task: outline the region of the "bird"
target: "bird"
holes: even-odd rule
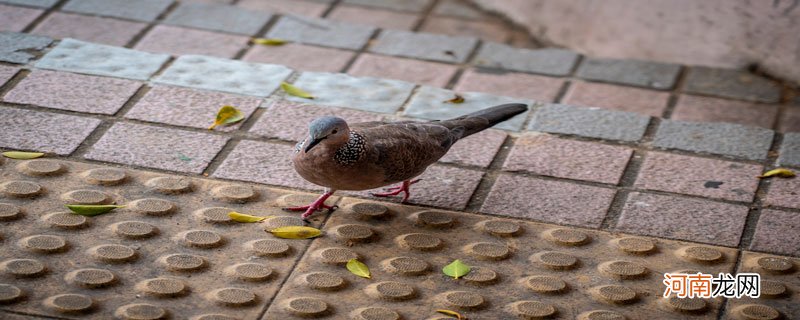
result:
[[[305,180],[325,188],[324,192],[309,205],[283,208],[288,211],[303,211],[302,218],[305,222],[314,212],[326,209],[333,211],[337,207],[325,205],[325,200],[338,190],[358,191],[379,188],[398,183],[395,187],[387,188],[385,193],[372,193],[378,197],[388,197],[403,194],[402,203],[406,202],[410,196],[410,186],[419,181],[416,177],[422,174],[426,168],[444,156],[457,141],[509,119],[528,110],[527,104],[509,103],[484,109],[448,120],[423,122],[411,121],[384,122],[378,121],[349,124],[342,118],[331,116],[318,117],[309,123],[308,135],[295,146],[292,161],[295,171]]]

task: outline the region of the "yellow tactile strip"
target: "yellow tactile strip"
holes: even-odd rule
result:
[[[761,275],[761,296],[758,300],[747,297],[739,299],[729,299],[726,311],[726,319],[747,320],[800,319],[800,259],[744,251],[742,255],[742,261],[737,273],[757,273]]]

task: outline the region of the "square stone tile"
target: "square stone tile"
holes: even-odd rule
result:
[[[148,22],[154,21],[174,0],[139,0],[135,1],[125,0],[71,0],[61,9],[65,11],[129,19]]]
[[[772,142],[774,131],[766,129],[725,123],[702,123],[671,120],[662,120],[656,133],[653,146],[661,148],[667,148],[698,152],[702,152],[752,160],[761,160],[765,159]]]
[[[169,59],[169,55],[143,52],[125,48],[90,43],[72,39],[64,39],[35,64],[38,68],[124,78],[139,80],[146,80],[161,68],[164,63]]]
[[[159,123],[204,129],[208,128],[213,123],[219,109],[226,105],[234,106],[243,113],[245,119],[232,125],[226,126],[218,126],[213,130],[228,132],[238,130],[243,122],[249,118],[259,105],[261,100],[257,98],[241,96],[217,92],[196,90],[187,88],[164,86],[155,86],[148,91],[125,116],[126,118]]]
[[[783,211],[766,209],[761,212],[753,239],[750,246],[750,250],[774,253],[783,255],[800,256],[800,214],[796,213]]]
[[[562,99],[562,102],[571,105],[591,107],[597,107],[614,110],[632,112],[660,118],[666,108],[669,98],[669,93],[643,89],[599,83],[579,81],[573,81],[568,91]]]
[[[461,36],[476,37],[485,41],[504,42],[510,37],[509,28],[499,21],[486,19],[484,20],[476,20],[446,17],[427,18],[419,31],[440,34],[444,34],[454,36]]]
[[[177,56],[180,55],[205,55],[226,58],[232,58],[243,48],[248,44],[249,37],[209,31],[193,29],[164,25],[156,25],[136,44],[135,49],[144,51],[169,54]]]
[[[277,64],[284,65],[293,69],[303,71],[332,72],[340,72],[356,54],[355,52],[344,50],[299,44],[300,43],[289,43],[279,46],[274,46],[254,45],[241,59],[245,61]]]
[[[443,120],[453,118],[497,105],[508,103],[522,103],[531,106],[534,101],[508,97],[491,95],[475,92],[459,92],[458,94],[464,98],[464,102],[459,104],[454,104],[446,101],[454,98],[456,93],[450,90],[426,86],[421,86],[408,103],[403,114],[410,117],[432,120]],[[515,131],[519,131],[522,127],[523,123],[530,111],[527,111],[508,120],[494,126],[494,128]]]
[[[584,79],[658,89],[671,89],[674,85],[680,69],[679,65],[638,60],[624,59],[618,59],[596,58],[586,57],[577,70],[577,76]]]
[[[4,3],[15,4],[34,7],[49,8],[55,5],[59,0],[0,0],[0,3]]]
[[[129,42],[148,25],[144,23],[126,21],[117,19],[58,12],[53,12],[44,20],[37,25],[31,32],[32,33],[59,39],[64,38],[74,38],[89,42],[106,44],[116,46],[123,46]]]
[[[300,141],[308,135],[308,124],[313,120],[319,117],[326,116],[336,116],[346,120],[350,124],[361,122],[379,121],[384,120],[384,115],[345,108],[330,107],[326,107],[283,100],[271,100],[264,103],[267,106],[265,111],[249,131],[251,133],[270,138],[276,138],[284,140],[296,142]]]
[[[33,53],[38,53],[47,47],[53,40],[46,37],[27,34],[23,33],[7,32],[0,32],[0,61],[21,64],[26,64],[37,56]]]
[[[780,117],[778,126],[780,132],[800,132],[800,106],[788,106],[784,109],[784,113]]]
[[[770,206],[777,206],[798,209],[800,209],[800,178],[795,177],[793,178],[772,178],[770,181],[770,186],[768,190],[767,196],[764,202]]]
[[[534,49],[516,48],[508,45],[492,42],[486,42],[481,47],[475,59],[476,64],[491,68],[498,68],[508,70],[542,74],[546,75],[563,76],[568,75],[577,61],[579,55],[572,51],[552,48],[538,49]]]
[[[688,71],[683,92],[693,93],[760,102],[769,103],[776,103],[780,101],[781,93],[781,89],[778,84],[770,80],[743,70],[739,70],[704,67],[691,67]]]
[[[1,65],[0,66],[0,87],[4,84],[14,76],[19,70],[19,68],[9,66]]]
[[[634,113],[596,108],[579,107],[561,104],[547,104],[536,111],[527,130],[553,133],[568,134],[602,139],[626,141],[637,141],[641,139],[649,122],[650,117]]]
[[[329,20],[295,16],[283,16],[275,25],[271,27],[266,36],[269,38],[279,38],[307,44],[324,46],[344,49],[359,50],[365,45],[376,29],[372,27]]]
[[[270,95],[280,84],[285,79],[291,74],[292,70],[283,66],[267,64],[259,64],[199,55],[184,55],[175,60],[161,75],[153,80],[158,83],[219,91],[230,93],[263,97]]]
[[[404,0],[400,1],[394,0],[344,0],[343,2],[347,4],[354,4],[373,7],[400,11],[421,12],[427,8],[433,0]]]
[[[505,96],[522,98],[545,102],[550,102],[554,101],[564,82],[562,79],[533,75],[522,73],[516,73],[482,68],[476,69],[470,68],[463,73],[453,89],[458,92],[465,91],[482,92]]]
[[[99,119],[19,109],[0,107],[0,127],[4,128],[0,132],[0,147],[9,150],[25,150],[52,153],[60,155],[70,155],[100,123]]]
[[[268,1],[260,0],[241,0],[236,3],[236,6],[242,7],[251,10],[256,10],[273,13],[289,14],[310,17],[319,17],[327,10],[331,3],[312,1],[284,0],[272,0]]]
[[[322,192],[323,188],[303,179],[294,169],[292,162],[292,157],[294,153],[294,146],[287,144],[247,140],[241,140],[212,175],[216,178],[231,179],[265,184],[269,185],[318,191]]]
[[[272,16],[263,12],[259,12],[233,6],[221,4],[189,3],[181,3],[178,7],[171,12],[162,23],[174,25],[216,31],[247,35],[255,35],[261,28],[265,26]]]
[[[592,228],[598,228],[602,223],[610,206],[615,193],[613,189],[581,185],[565,182],[544,180],[508,174],[499,175],[481,208],[481,212],[504,216],[529,219],[543,222]]]
[[[737,247],[745,224],[748,211],[747,206],[670,196],[640,193],[633,192],[628,197],[615,230],[620,232],[682,240],[732,247]]]
[[[40,106],[49,108],[89,113],[113,115],[129,100],[143,83],[134,81],[105,77],[101,77],[43,70],[34,70],[10,91],[3,100],[7,102]]]
[[[20,32],[44,12],[43,10],[38,9],[4,5],[0,4],[0,31]]]
[[[491,129],[488,129],[459,140],[450,149],[445,156],[440,159],[439,162],[473,166],[484,168],[488,168],[508,135],[504,131]]]
[[[294,83],[294,85],[312,94],[315,99],[307,99],[288,95],[284,98],[291,101],[306,103],[313,103],[319,105],[349,108],[382,113],[395,113],[411,94],[414,84],[401,81],[366,77],[364,78],[353,77],[345,74],[313,72],[304,72]]]
[[[376,53],[420,59],[454,63],[464,63],[477,43],[477,39],[472,37],[458,37],[426,33],[417,33],[408,31],[396,30],[383,30],[375,42],[367,50]]]
[[[113,125],[90,149],[83,157],[89,159],[173,171],[200,174],[223,147],[228,140],[227,137],[212,134],[195,132],[137,124],[118,122]]]
[[[473,5],[467,2],[459,0],[439,0],[433,10],[433,13],[436,15],[458,17],[468,19],[480,19],[486,17],[483,13]]]
[[[613,184],[618,184],[633,152],[630,148],[619,146],[604,145],[599,143],[578,141],[558,138],[547,134],[535,133],[529,133],[518,138],[503,165],[503,170],[528,172],[540,175]]]
[[[796,132],[792,133],[788,133],[784,134],[783,139],[779,153],[778,164],[784,166],[789,166],[800,167],[800,132]]]
[[[778,112],[778,105],[759,104],[740,101],[688,95],[681,95],[672,114],[671,119],[678,120],[704,122],[716,122],[735,123],[748,126],[756,126],[771,129]]]
[[[458,67],[453,65],[433,62],[393,57],[366,53],[362,53],[357,59],[347,72],[353,76],[366,77],[389,78],[420,84],[438,87],[444,87],[458,70]]]
[[[641,168],[634,186],[638,188],[670,192],[736,201],[748,202],[752,201],[759,182],[757,178],[761,173],[764,166],[758,165],[741,163],[658,152],[649,152],[646,156]]]
[[[420,17],[417,14],[385,10],[369,8],[361,6],[355,6],[342,4],[335,7],[335,9],[325,17],[328,19],[355,24],[359,24],[387,29],[410,30],[415,26]]]

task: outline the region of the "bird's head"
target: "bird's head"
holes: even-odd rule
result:
[[[303,148],[305,152],[309,152],[313,147],[320,143],[338,145],[346,143],[349,139],[350,130],[345,120],[337,117],[325,116],[313,120],[309,125],[309,135]]]

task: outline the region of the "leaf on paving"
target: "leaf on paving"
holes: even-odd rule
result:
[[[41,157],[45,154],[44,153],[36,152],[31,152],[11,151],[6,151],[8,152],[3,152],[2,155],[8,158],[15,159],[25,160],[29,159],[33,159]]]
[[[795,176],[796,174],[791,170],[783,168],[778,168],[776,169],[770,170],[758,177],[760,178],[779,177],[786,178],[790,178]]]
[[[288,41],[283,39],[275,38],[255,38],[250,41],[254,44],[270,46],[280,46],[285,44],[289,42]]]
[[[346,263],[346,268],[352,273],[358,276],[365,278],[371,278],[370,271],[367,265],[361,262],[356,259],[351,259]]]
[[[469,273],[472,268],[457,259],[451,263],[444,267],[442,270],[445,274],[454,278],[457,279]]]
[[[321,235],[321,230],[312,227],[300,226],[288,226],[284,227],[280,227],[267,231],[271,233],[276,237],[290,239],[307,239],[316,237]]]
[[[458,104],[462,103],[465,101],[464,97],[458,94],[455,94],[454,98],[445,101],[445,103],[449,103]]]
[[[259,222],[264,220],[271,217],[268,217],[270,216],[265,217],[249,215],[232,211],[228,213],[228,215],[231,219],[237,222],[246,223],[250,223]]]
[[[126,206],[122,205],[83,205],[78,204],[74,205],[64,205],[74,213],[79,215],[88,216],[94,216],[104,214],[109,212],[117,208],[122,208]]]
[[[451,50],[446,50],[445,52],[444,50],[444,54],[449,56],[456,57],[455,52]]]
[[[217,114],[214,123],[207,129],[212,130],[217,126],[222,125],[229,125],[240,121],[244,119],[244,115],[236,107],[226,105],[221,107]]]
[[[451,310],[441,309],[437,309],[436,312],[455,317],[460,320],[462,320],[467,319],[457,312]]]
[[[280,86],[286,93],[290,95],[308,99],[314,99],[314,97],[309,93],[295,86],[285,82],[282,82]]]
[[[179,160],[187,162],[192,161],[192,158],[186,156],[186,155],[180,153],[179,152],[178,157]]]

